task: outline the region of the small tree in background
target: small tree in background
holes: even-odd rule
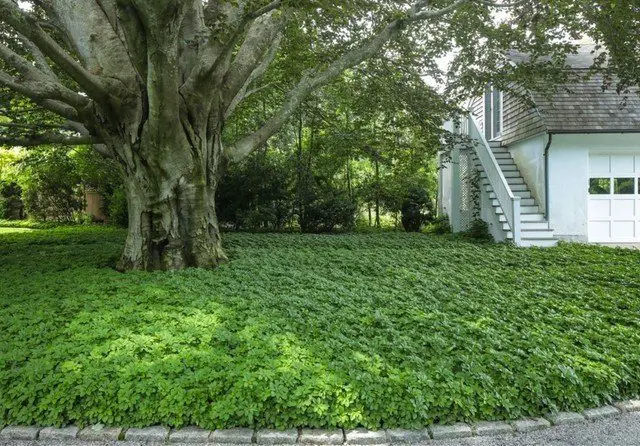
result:
[[[75,161],[69,157],[66,151],[46,147],[30,152],[21,162],[20,174],[23,191],[23,198],[27,215],[37,220],[63,222],[70,222],[74,220],[74,214],[82,210],[84,204],[80,178]]]

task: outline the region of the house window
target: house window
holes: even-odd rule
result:
[[[589,185],[589,194],[594,195],[609,195],[611,192],[611,183],[610,178],[590,178]]]
[[[634,186],[635,187],[634,183],[634,178],[614,178],[614,194],[623,195],[635,194]]]
[[[501,91],[491,85],[488,85],[485,92],[484,124],[485,130],[485,136],[489,141],[500,137],[502,130],[502,120],[503,96]]]

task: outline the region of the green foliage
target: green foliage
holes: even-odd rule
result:
[[[490,233],[488,224],[484,220],[477,218],[472,221],[469,230],[465,231],[463,235],[470,238],[478,240],[492,241],[493,239]]]
[[[50,229],[59,228],[65,226],[71,226],[76,224],[74,223],[67,223],[63,224],[58,222],[49,222],[37,221],[28,219],[24,220],[4,220],[0,219],[0,228],[27,229]]]
[[[22,166],[21,173],[23,189],[23,198],[26,212],[31,218],[44,221],[49,220],[60,222],[69,222],[74,220],[74,214],[83,208],[82,192],[79,188],[80,179],[74,162],[67,154],[65,150],[43,148],[32,152],[22,160]]]
[[[243,163],[236,165],[231,165],[222,179],[216,195],[217,214],[222,224],[233,229],[266,230],[282,230],[292,219],[294,203],[294,192],[291,187],[294,175],[290,161],[277,151],[264,150],[251,156]]]
[[[407,192],[403,201],[401,210],[402,214],[402,224],[406,232],[419,232],[422,226],[433,214],[433,202],[429,197],[426,190],[418,187],[412,187]]]
[[[117,225],[126,224],[126,202],[122,189],[122,173],[114,161],[95,154],[91,148],[83,146],[71,149],[55,146],[43,146],[27,150],[0,151],[0,184],[15,184],[14,191],[21,190],[13,199],[23,199],[28,216],[33,219],[45,221],[70,222],[74,220],[89,222],[94,220],[93,216],[83,214],[84,200],[84,190],[88,188],[99,193],[104,199],[106,215],[110,215],[111,210],[115,213],[113,219]],[[14,207],[18,208],[18,203],[14,202]]]
[[[0,219],[12,219],[10,220],[22,219],[24,214],[24,205],[21,198],[22,194],[22,189],[16,182],[0,181]]]
[[[208,429],[237,426],[289,427],[314,426],[419,427],[428,423],[538,416],[550,410],[578,410],[640,393],[639,251],[567,244],[551,249],[522,249],[503,244],[479,244],[459,238],[399,233],[344,235],[225,234],[225,242],[232,261],[215,271],[189,269],[178,273],[119,273],[112,269],[121,248],[125,231],[88,226],[80,226],[0,235],[0,389],[0,424],[76,424],[201,426]]]
[[[300,226],[303,232],[311,233],[332,232],[336,229],[344,231],[352,230],[355,226],[355,221],[356,207],[352,200],[345,196],[338,194],[327,194],[319,198],[314,199],[305,203],[305,208],[304,213],[300,219]]]
[[[436,218],[425,228],[425,232],[434,234],[438,235],[451,234],[452,230],[449,220],[447,216],[441,216]]]
[[[125,228],[128,226],[128,207],[125,193],[123,185],[114,188],[111,194],[105,196],[105,199],[108,212],[110,224],[120,227]]]

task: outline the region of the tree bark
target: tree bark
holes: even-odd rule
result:
[[[215,206],[215,195],[219,173],[221,152],[219,143],[213,145],[214,150],[208,154],[206,146],[196,146],[188,144],[184,147],[145,147],[149,142],[143,141],[138,152],[160,154],[151,159],[135,163],[135,169],[126,169],[125,188],[128,203],[129,225],[124,250],[118,265],[118,270],[180,270],[188,267],[215,268],[227,260],[222,246]],[[170,152],[189,157],[189,163],[174,163]],[[219,141],[219,134],[214,139]]]

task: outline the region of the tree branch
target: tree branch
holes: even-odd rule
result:
[[[57,79],[56,75],[49,64],[44,55],[36,45],[23,35],[19,35],[20,40],[21,40],[34,59],[36,68],[45,74],[53,79]]]
[[[226,108],[225,114],[225,118],[229,117],[237,107],[241,101],[249,96],[248,89],[256,80],[263,76],[266,71],[274,59],[276,55],[282,39],[282,34],[278,33],[271,44],[265,55],[260,63],[251,73],[235,96]],[[262,89],[262,87],[251,92],[252,94]]]
[[[4,137],[0,136],[0,146],[31,147],[42,145],[47,145],[56,144],[74,146],[92,144],[101,144],[101,141],[92,136],[68,136],[62,135],[50,134],[48,135],[40,135],[20,138]]]
[[[275,0],[267,5],[254,11],[242,14],[243,3],[241,3],[233,10],[237,17],[234,18],[238,23],[232,28],[229,36],[223,46],[214,38],[210,37],[208,42],[203,51],[204,53],[198,65],[191,73],[184,86],[187,89],[196,91],[199,86],[212,83],[217,76],[226,76],[229,71],[227,68],[238,43],[249,26],[253,26],[257,20],[279,8],[282,4],[282,0]],[[222,3],[215,3],[211,8],[228,7],[228,5],[220,6]],[[231,101],[234,95],[231,95],[227,103]],[[229,16],[233,16],[233,13],[228,13]]]
[[[255,19],[261,16],[277,9],[282,5],[282,0],[274,0],[272,2],[257,10],[247,14],[247,18],[251,20]]]
[[[105,87],[99,78],[86,70],[75,60],[50,36],[42,29],[36,20],[27,13],[21,10],[18,5],[11,0],[0,0],[0,14],[1,20],[9,25],[16,31],[25,36],[38,47],[41,51],[58,65],[62,69],[70,75],[85,91],[89,96],[100,102],[106,102],[108,98],[108,93]]]
[[[273,58],[278,47],[273,48],[273,42],[277,40],[278,45],[280,40],[280,35],[279,30],[281,22],[272,16],[272,12],[267,14],[256,20],[252,25],[248,32],[244,41],[238,50],[236,56],[224,77],[223,102],[227,107],[249,81],[252,75],[265,59],[270,56],[269,65]],[[263,70],[268,69],[266,65]],[[268,53],[272,50],[273,54]]]
[[[314,75],[310,74],[305,75],[298,84],[288,93],[282,106],[258,131],[241,139],[227,149],[227,155],[231,161],[238,161],[263,144],[284,125],[295,111],[303,102],[310,93],[336,78],[346,70],[375,55],[390,40],[397,35],[409,24],[441,17],[453,12],[466,3],[473,0],[456,0],[447,6],[437,10],[427,10],[420,8],[427,3],[422,0],[414,6],[407,16],[396,20],[390,23],[377,34],[360,46],[344,54],[333,62],[323,71]]]
[[[20,72],[25,78],[19,91],[27,96],[39,99],[53,99],[58,100],[77,108],[85,107],[91,100],[74,92],[63,85],[56,79],[51,77],[34,67],[32,63],[14,52],[4,45],[0,43],[0,58]],[[4,84],[8,87],[14,89],[18,83],[15,79],[13,82],[14,87],[9,84]],[[33,91],[29,94],[24,92],[28,87]]]

